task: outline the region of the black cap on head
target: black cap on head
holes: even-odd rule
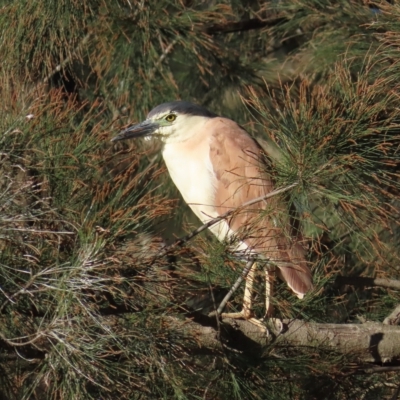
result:
[[[184,114],[196,116],[202,116],[212,118],[216,117],[217,115],[211,112],[204,107],[185,101],[175,101],[163,103],[157,106],[148,113],[147,119],[159,114],[170,112],[175,112],[179,114]]]

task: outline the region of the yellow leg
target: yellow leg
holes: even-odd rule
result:
[[[222,318],[245,319],[261,328],[266,329],[262,322],[254,317],[253,319],[253,314],[251,310],[252,306],[253,284],[255,271],[257,267],[257,263],[253,263],[253,264],[246,278],[246,282],[244,292],[243,307],[241,312],[233,313],[222,313],[221,316]]]
[[[275,267],[274,266],[265,269],[265,280],[266,278],[265,287],[265,315],[264,317],[268,322],[269,327],[272,324],[275,334],[281,333],[283,330],[283,326],[282,321],[278,318],[271,318],[274,314],[274,307],[271,301],[273,296],[273,290],[275,271]]]
[[[273,316],[274,310],[273,304],[272,304],[271,300],[273,296],[273,281],[275,272],[275,268],[273,267],[270,269],[266,268],[265,271],[265,318],[270,318]]]
[[[260,320],[253,317],[252,309],[252,300],[254,277],[257,263],[253,263],[246,278],[246,282],[244,292],[243,307],[241,312],[233,313],[222,313],[220,318],[244,319],[259,327],[267,332],[267,336],[269,336],[269,331],[264,322],[265,318],[270,326],[271,325],[276,335],[283,331],[283,325],[281,319],[272,318],[273,312],[273,305],[271,301],[273,294],[273,281],[275,273],[275,266],[265,270],[265,277],[266,281],[265,294],[266,295],[265,302],[266,305],[265,316]]]
[[[255,271],[257,267],[257,263],[253,263],[246,280],[245,287],[244,291],[243,306],[242,312],[245,318],[248,319],[252,317],[252,301],[253,289],[254,277]]]

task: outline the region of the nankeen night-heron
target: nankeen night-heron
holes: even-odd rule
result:
[[[234,121],[217,115],[200,106],[184,101],[174,101],[159,105],[150,112],[145,121],[131,126],[112,139],[114,141],[143,136],[152,136],[158,138],[163,143],[162,154],[171,177],[183,198],[199,219],[204,223],[240,206],[253,199],[266,195],[274,190],[274,182],[267,170],[262,148],[245,130]],[[266,316],[271,316],[272,306],[270,300],[272,289],[271,275],[276,271],[300,299],[312,288],[312,279],[310,271],[305,260],[305,251],[288,218],[281,218],[285,207],[282,199],[272,197],[246,207],[213,225],[209,228],[218,239],[232,243],[232,250],[243,258],[256,256],[265,265],[266,283]],[[254,273],[257,264],[255,261],[246,279],[243,306],[241,313],[222,314],[226,316],[253,320],[251,308]]]

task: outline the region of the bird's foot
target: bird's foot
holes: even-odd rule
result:
[[[266,332],[266,337],[275,337],[284,332],[285,330],[285,326],[281,319],[277,318],[265,317],[261,319],[254,318],[250,312],[246,313],[243,309],[241,312],[233,313],[222,313],[221,316],[222,319],[229,319],[227,318],[236,319],[243,319],[251,323]]]
[[[228,319],[226,318],[237,319],[243,319],[251,323],[261,329],[265,331],[266,331],[267,336],[269,336],[269,332],[267,327],[264,323],[264,319],[259,319],[252,317],[252,313],[248,311],[242,310],[241,312],[231,313],[222,313],[221,316],[222,319]]]

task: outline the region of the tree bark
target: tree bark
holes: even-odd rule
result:
[[[387,316],[383,322],[383,324],[390,325],[399,325],[400,323],[400,305],[398,305],[390,314],[388,317]]]
[[[196,339],[199,345],[207,349],[222,349],[228,347],[241,351],[260,353],[273,340],[277,346],[294,347],[323,348],[333,350],[345,354],[352,354],[357,356],[360,363],[384,363],[400,361],[400,327],[371,322],[360,324],[333,324],[313,323],[296,320],[284,320],[284,331],[276,335],[268,335],[267,331],[245,320],[224,319],[219,326],[215,324],[215,319],[203,319],[201,323],[191,320],[181,321],[174,317],[167,317],[169,325],[175,325],[176,329],[183,330]]]
[[[369,287],[378,286],[398,290],[400,290],[400,280],[395,280],[383,278],[356,277],[338,276],[336,279],[336,283],[341,284],[345,284],[357,286],[371,286]]]

